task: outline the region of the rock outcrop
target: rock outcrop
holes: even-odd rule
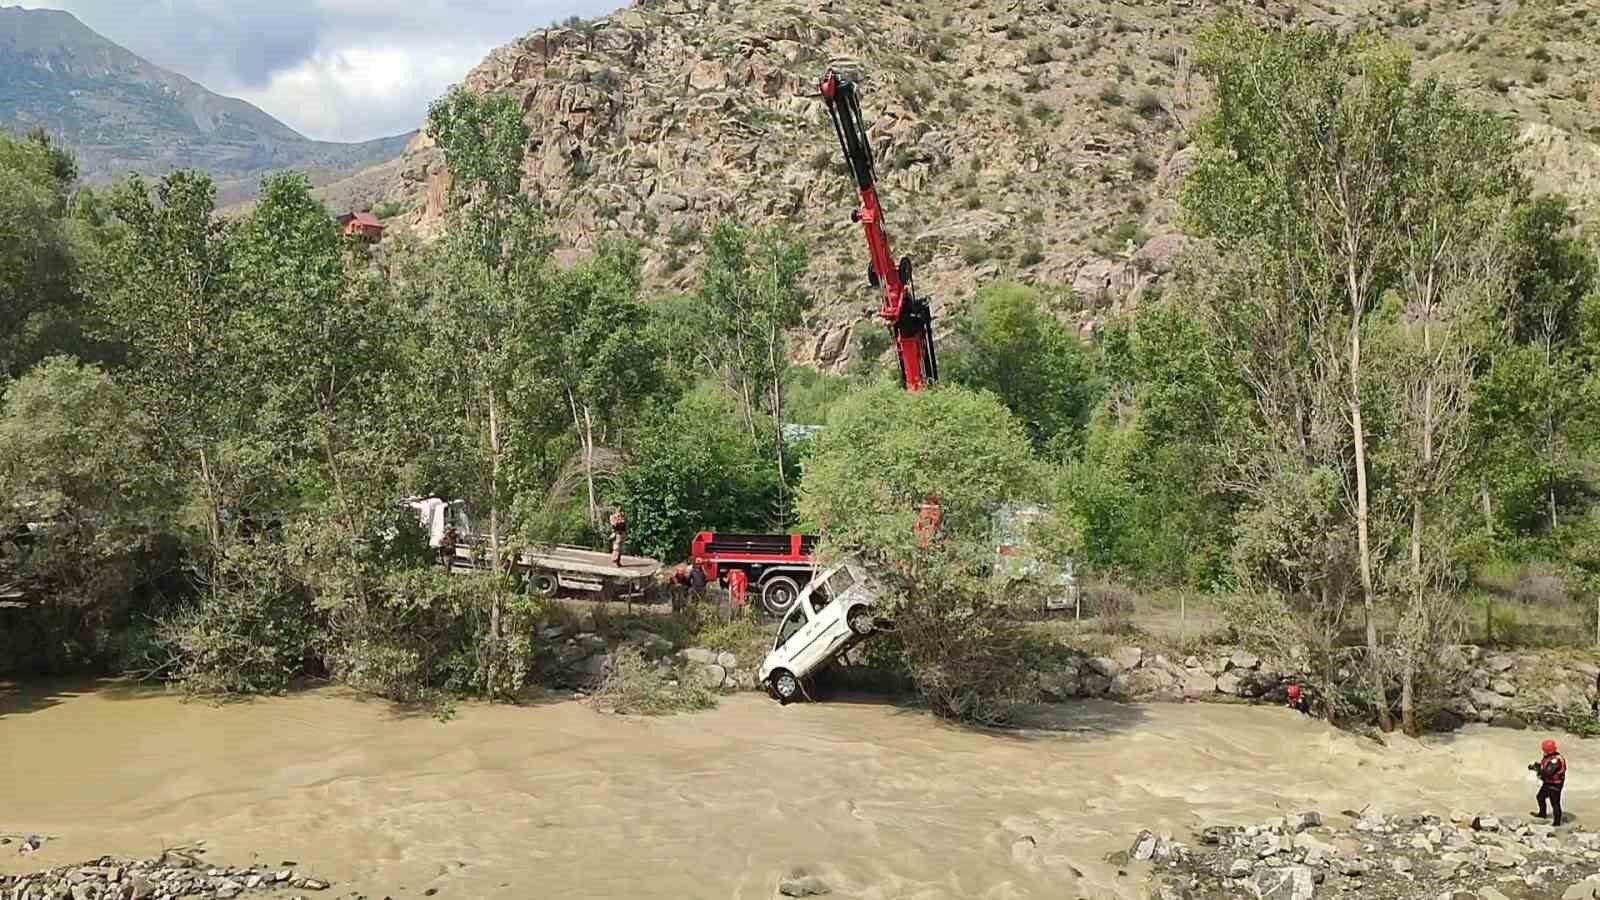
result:
[[[569,253],[585,253],[604,236],[623,236],[642,243],[650,288],[664,293],[690,285],[708,227],[719,218],[737,217],[753,224],[786,223],[816,245],[810,286],[819,303],[792,346],[796,359],[826,368],[843,366],[855,349],[853,326],[879,299],[864,282],[865,250],[849,217],[857,199],[815,84],[830,66],[859,80],[894,246],[915,260],[919,283],[943,317],[964,307],[976,287],[1001,276],[1073,288],[1077,297],[1056,309],[1081,334],[1089,335],[1107,310],[1132,307],[1160,289],[1187,246],[1176,230],[1177,197],[1193,164],[1192,126],[1208,100],[1204,79],[1192,73],[1193,36],[1217,4],[987,0],[969,3],[761,0],[643,0],[608,17],[538,29],[496,50],[463,79],[466,86],[513,96],[533,131],[523,179]],[[1480,75],[1507,53],[1519,71],[1527,48],[1499,35],[1546,26],[1540,14],[1480,0],[1433,8],[1423,17],[1368,15],[1359,4],[1265,2],[1234,5],[1264,19],[1310,21],[1342,28],[1375,27],[1416,52],[1420,68],[1464,85],[1475,101],[1529,120],[1528,145],[1583,205],[1600,193],[1600,155],[1586,129],[1600,136],[1600,109],[1577,100],[1588,54],[1574,27],[1528,39],[1561,59],[1541,84],[1485,83]],[[401,158],[323,191],[335,207],[388,204],[406,210],[388,224],[427,236],[439,230],[450,176],[426,134],[414,139]],[[1488,18],[1497,40],[1475,41]]]

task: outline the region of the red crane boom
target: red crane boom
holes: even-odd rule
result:
[[[883,227],[884,213],[878,196],[874,161],[854,83],[829,70],[820,83],[820,90],[834,124],[840,144],[860,193],[861,207],[852,213],[852,220],[862,224],[869,250],[868,282],[874,287],[882,286],[885,298],[879,314],[888,324],[896,344],[904,387],[914,392],[938,377],[932,327],[932,316],[928,298],[917,296],[912,284],[912,267],[909,257],[902,257],[896,265]]]

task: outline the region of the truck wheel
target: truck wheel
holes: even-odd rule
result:
[[[850,610],[847,616],[847,623],[851,631],[857,635],[864,637],[872,633],[875,629],[875,622],[872,613],[864,606],[857,606]]]
[[[537,572],[531,576],[530,583],[535,592],[546,597],[554,596],[559,588],[559,583],[554,573],[548,572]]]
[[[780,669],[770,676],[773,695],[784,705],[795,701],[801,694],[799,679],[786,669]]]
[[[762,605],[767,613],[776,617],[785,616],[796,600],[800,591],[798,584],[791,578],[784,576],[774,576],[763,583],[762,596]]]

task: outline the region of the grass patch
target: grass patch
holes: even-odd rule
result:
[[[1121,91],[1119,86],[1114,84],[1109,84],[1102,88],[1098,95],[1101,102],[1109,106],[1119,107],[1125,103],[1125,98]]]
[[[727,652],[736,655],[740,668],[755,668],[772,644],[773,634],[752,615],[745,614],[735,616],[727,620],[710,624],[694,634],[691,640],[691,645],[718,652]]]
[[[1158,96],[1153,91],[1145,90],[1140,93],[1136,102],[1135,109],[1146,118],[1154,118],[1165,113],[1165,109]]]

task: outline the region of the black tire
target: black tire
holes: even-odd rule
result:
[[[559,589],[559,583],[555,574],[548,571],[535,571],[529,577],[530,588],[536,593],[548,597],[554,596]]]
[[[800,586],[789,576],[775,576],[766,580],[762,586],[762,607],[769,615],[780,618],[787,614],[800,594]]]
[[[865,637],[873,633],[876,629],[876,622],[870,610],[865,606],[856,606],[847,613],[847,624],[852,632],[861,637]]]
[[[786,705],[802,698],[802,688],[798,677],[785,669],[780,669],[769,675],[770,692],[781,704]]]

